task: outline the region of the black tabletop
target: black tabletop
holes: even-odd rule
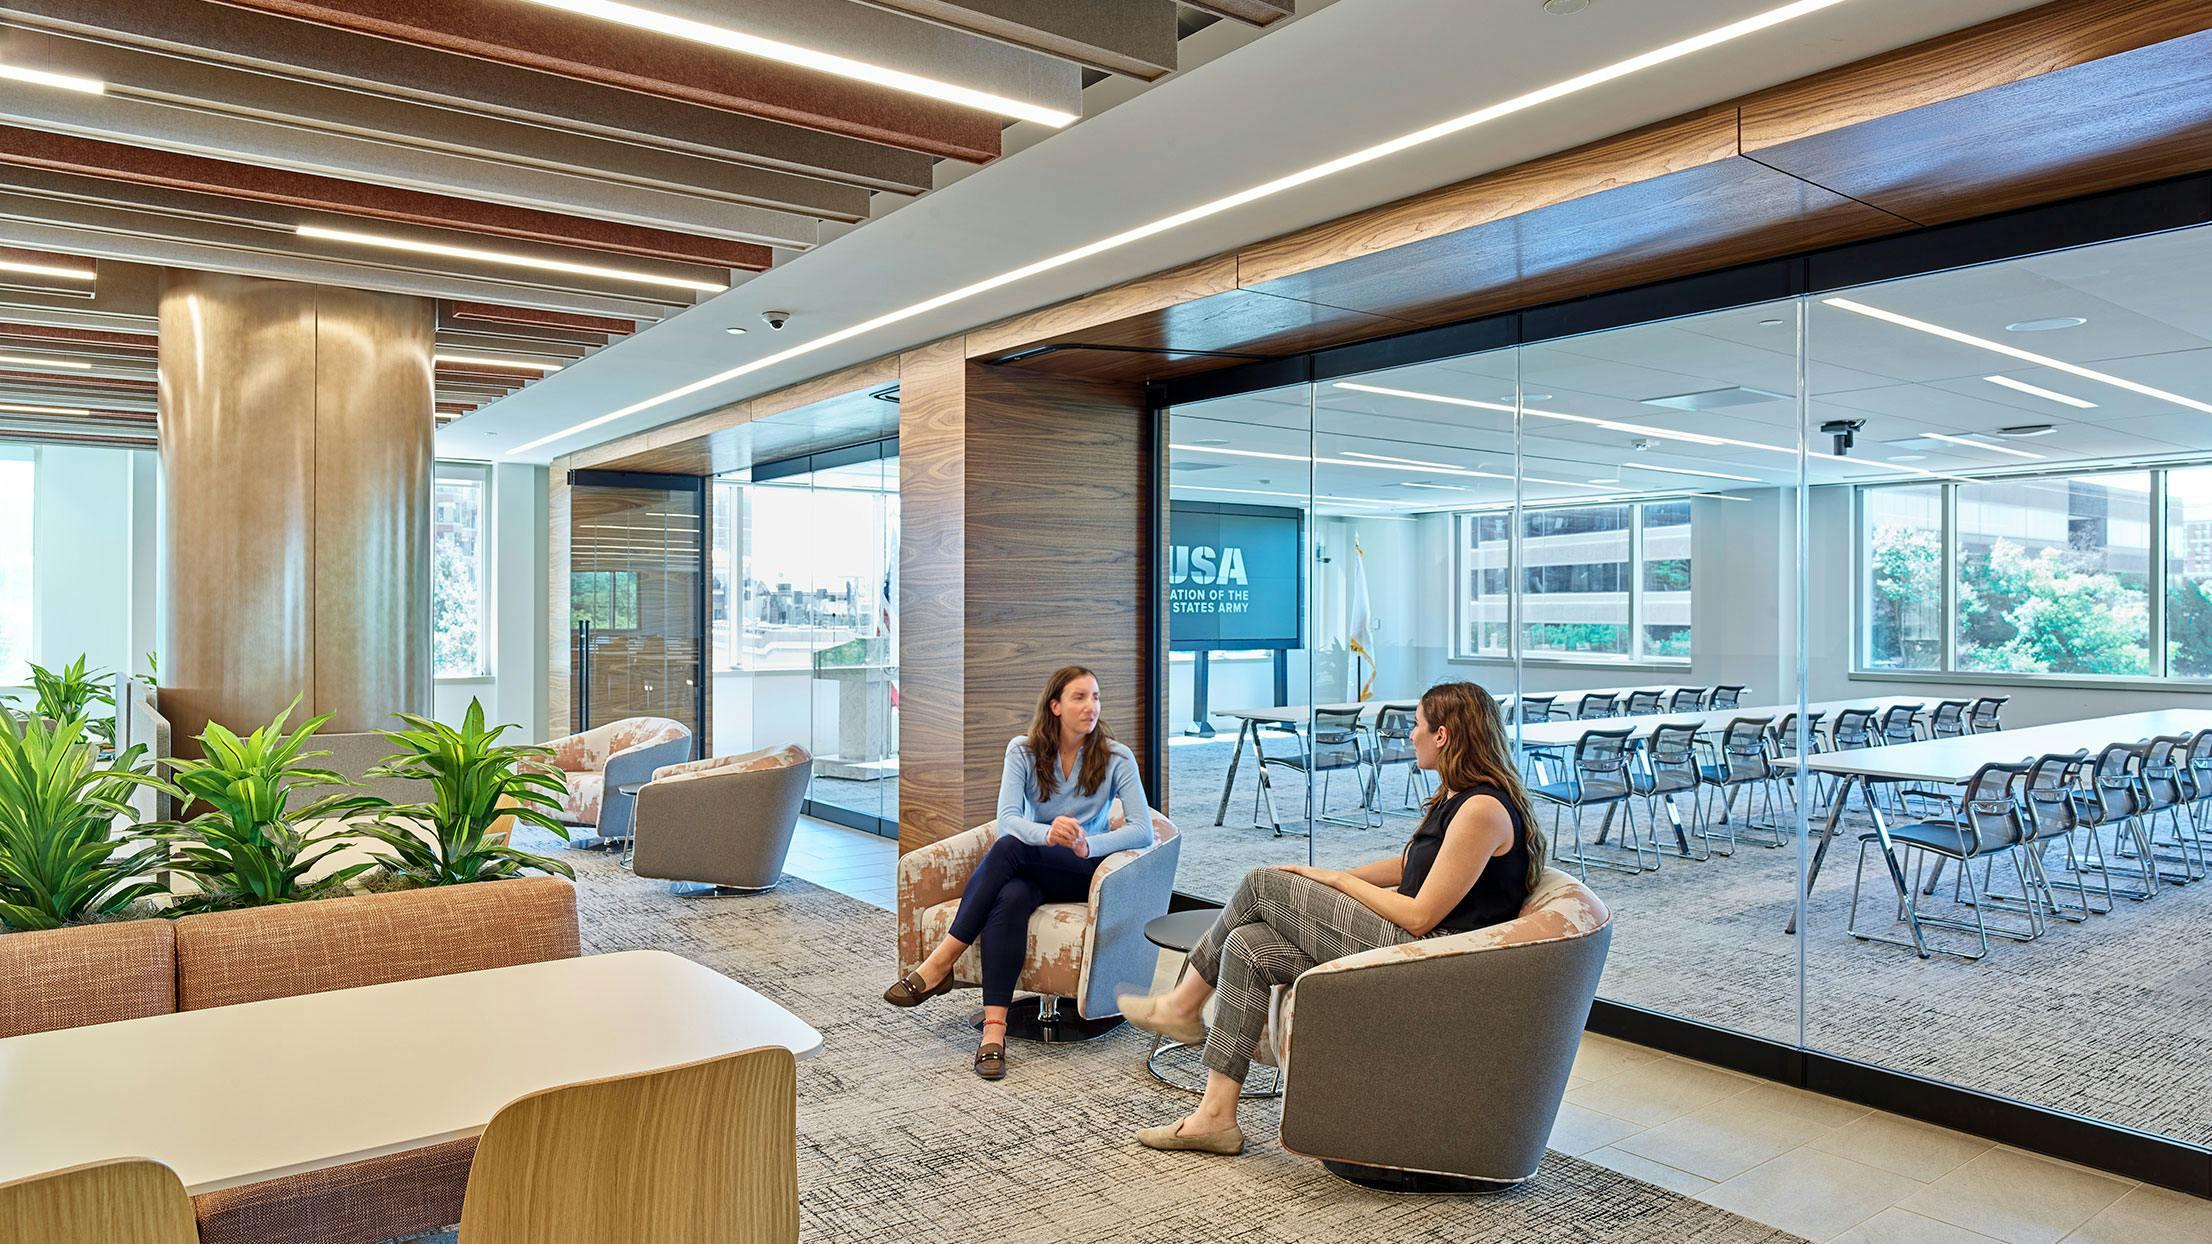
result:
[[[1150,920],[1144,928],[1144,934],[1149,941],[1166,949],[1187,953],[1212,925],[1220,913],[1218,909],[1202,908],[1170,913]]]
[[[634,797],[646,783],[642,782],[619,784],[616,789],[621,794]]]

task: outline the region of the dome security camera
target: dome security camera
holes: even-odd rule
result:
[[[761,317],[771,330],[782,330],[791,317],[791,312],[771,310],[763,312]]]

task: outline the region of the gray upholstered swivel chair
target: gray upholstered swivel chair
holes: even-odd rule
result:
[[[779,883],[812,772],[812,759],[802,748],[790,746],[662,767],[638,793],[633,817],[633,871],[639,876],[669,880],[679,894],[744,893],[767,890]]]
[[[1402,1192],[1466,1193],[1503,1190],[1535,1174],[1561,1103],[1609,947],[1611,915],[1596,895],[1566,873],[1547,867],[1516,920],[1469,932],[1443,935],[1353,955],[1309,969],[1276,995],[1269,1040],[1285,1079],[1280,1135],[1285,1150],[1321,1160],[1332,1173],[1366,1186]],[[1481,1091],[1439,1092],[1479,1048],[1484,1064],[1513,1071],[1486,1081]]]

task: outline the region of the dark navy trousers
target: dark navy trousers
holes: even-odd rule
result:
[[[1062,846],[1033,846],[1009,834],[1000,834],[966,884],[948,935],[962,943],[980,944],[983,1006],[1010,1006],[1027,951],[1029,922],[1036,909],[1045,902],[1087,901],[1091,879],[1099,860],[1083,857]]]

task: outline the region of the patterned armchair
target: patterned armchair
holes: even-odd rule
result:
[[[1142,935],[1146,922],[1167,912],[1180,851],[1179,831],[1166,816],[1154,812],[1154,845],[1112,853],[1094,871],[1087,903],[1044,903],[1031,918],[1029,946],[1017,989],[1041,994],[1035,1022],[1043,1039],[1094,1036],[1119,1020],[1117,992],[1133,988],[1150,991],[1160,952]],[[993,822],[905,853],[898,868],[899,969],[910,972],[949,929],[963,888],[998,835]],[[954,967],[954,979],[970,985],[981,983],[979,948],[971,946]],[[1113,1021],[1084,1029],[1058,1018],[1058,1003],[1072,997],[1084,1021]]]
[[[632,717],[611,722],[577,734],[549,740],[546,745],[554,750],[553,765],[563,773],[566,785],[559,818],[570,824],[594,828],[600,840],[621,840],[631,837],[633,801],[616,793],[620,786],[649,781],[657,768],[689,759],[692,732],[680,722],[659,717]]]
[[[1547,867],[1519,917],[1490,927],[1387,947],[1318,965],[1276,993],[1270,1032],[1286,1086],[1280,1127],[1284,1149],[1322,1160],[1332,1173],[1364,1185],[1398,1192],[1490,1192],[1526,1180],[1535,1173],[1560,1105],[1610,944],[1610,913],[1593,893],[1567,873]],[[1479,1093],[1440,1094],[1439,1076],[1462,1066],[1477,1047],[1486,1066],[1509,1070],[1487,1079]]]

